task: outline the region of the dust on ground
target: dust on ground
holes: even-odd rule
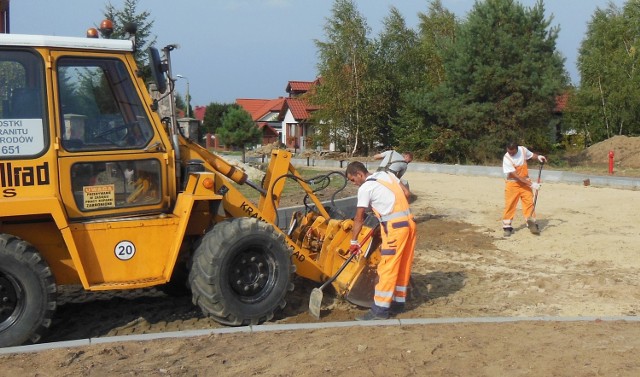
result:
[[[637,191],[544,182],[536,207],[541,234],[535,237],[526,228],[519,212],[514,220],[516,234],[503,239],[500,221],[503,204],[503,180],[495,178],[409,172],[405,175],[418,198],[411,206],[419,221],[416,254],[412,277],[414,285],[407,311],[400,318],[546,317],[549,321],[508,323],[460,323],[382,327],[360,327],[213,335],[193,338],[114,343],[0,356],[0,375],[64,376],[73,375],[107,376],[116,374],[189,376],[208,375],[318,376],[323,375],[385,376],[425,375],[448,376],[486,375],[635,376],[640,372],[640,323],[633,321],[553,321],[553,317],[637,316],[640,309],[640,259],[637,254],[640,234],[636,219],[639,208]],[[100,295],[88,301],[67,291],[46,341],[204,328],[222,327],[193,308],[188,297],[174,298],[154,290]],[[306,312],[313,284],[297,278],[295,291],[288,298],[288,307],[270,323],[296,323],[317,321]],[[349,321],[365,310],[326,295],[321,321]]]

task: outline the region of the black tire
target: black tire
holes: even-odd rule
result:
[[[173,297],[182,297],[191,294],[189,287],[188,278],[188,270],[187,263],[183,261],[178,261],[175,266],[170,281],[157,287],[161,291],[167,295]]]
[[[46,262],[31,244],[14,236],[6,234],[0,234],[0,347],[16,346],[28,343],[36,343],[50,326],[56,309],[56,301],[57,287],[51,271]]]
[[[277,310],[284,308],[286,294],[293,289],[291,274],[296,270],[291,261],[291,250],[286,244],[284,235],[268,224],[253,218],[237,218],[218,223],[205,235],[195,253],[189,277],[194,304],[198,306],[207,314],[222,324],[236,326],[258,324],[272,319]]]

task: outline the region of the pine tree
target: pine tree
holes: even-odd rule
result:
[[[417,67],[411,76],[414,86],[401,93],[401,103],[398,109],[398,116],[393,125],[394,134],[398,141],[399,149],[412,151],[416,157],[424,160],[445,161],[450,152],[455,152],[452,144],[445,142],[452,138],[444,120],[437,116],[434,107],[434,102],[431,98],[435,89],[444,83],[446,79],[444,57],[452,47],[456,34],[458,22],[452,12],[443,7],[440,0],[434,0],[429,3],[428,13],[417,13],[420,21],[418,34],[418,45],[413,53],[416,60],[413,67]]]
[[[206,108],[202,126],[205,131],[210,133],[215,134],[222,125],[222,121],[225,113],[232,107],[239,108],[237,104],[210,103]]]
[[[397,8],[391,7],[389,15],[383,20],[384,27],[376,44],[376,53],[373,60],[372,73],[377,83],[378,95],[377,105],[372,108],[371,112],[377,112],[377,118],[376,141],[385,149],[397,147],[400,142],[393,131],[393,126],[398,120],[400,109],[404,106],[403,99],[403,94],[422,86],[426,68],[424,62],[420,61],[418,45],[419,41],[415,31],[407,27],[404,17],[400,13]]]
[[[451,51],[444,61],[447,78],[445,82],[430,99],[438,116],[446,120],[450,134],[448,140],[443,140],[448,158],[458,162],[483,162],[494,159],[502,154],[506,143],[510,140],[521,142],[539,150],[548,150],[552,142],[550,122],[556,98],[566,86],[568,77],[563,67],[564,60],[556,50],[558,27],[550,27],[550,20],[545,20],[542,0],[529,9],[512,0],[486,0],[476,3],[459,29]]]
[[[141,69],[146,70],[142,67],[147,67],[148,60],[147,53],[148,48],[155,45],[157,37],[152,34],[152,30],[154,21],[150,20],[151,12],[145,11],[138,13],[137,10],[139,0],[125,0],[122,9],[117,9],[110,3],[107,4],[103,14],[105,18],[113,22],[113,33],[109,38],[116,39],[122,39],[130,37],[126,31],[127,25],[135,25],[137,29],[135,34],[136,40],[136,44],[135,59],[137,64]],[[144,78],[150,77],[150,72],[144,71]],[[103,32],[102,37],[107,37]]]
[[[217,131],[217,135],[223,144],[234,147],[240,147],[242,150],[242,161],[245,162],[245,148],[247,144],[255,143],[259,143],[261,138],[262,133],[252,120],[251,115],[241,108],[236,107],[232,107],[223,115],[222,126]]]

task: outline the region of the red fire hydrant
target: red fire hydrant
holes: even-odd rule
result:
[[[608,155],[609,157],[609,174],[611,175],[613,174],[614,166],[614,151],[612,150],[610,150]]]

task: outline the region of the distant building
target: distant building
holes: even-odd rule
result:
[[[311,81],[289,81],[285,90],[290,95],[286,97],[280,97],[276,99],[237,99],[236,103],[251,115],[257,126],[263,129],[263,144],[269,144],[275,141],[279,141],[291,149],[301,151],[317,147],[312,143],[313,127],[310,121],[312,112],[319,108],[309,104],[304,95],[320,84],[318,79]]]

